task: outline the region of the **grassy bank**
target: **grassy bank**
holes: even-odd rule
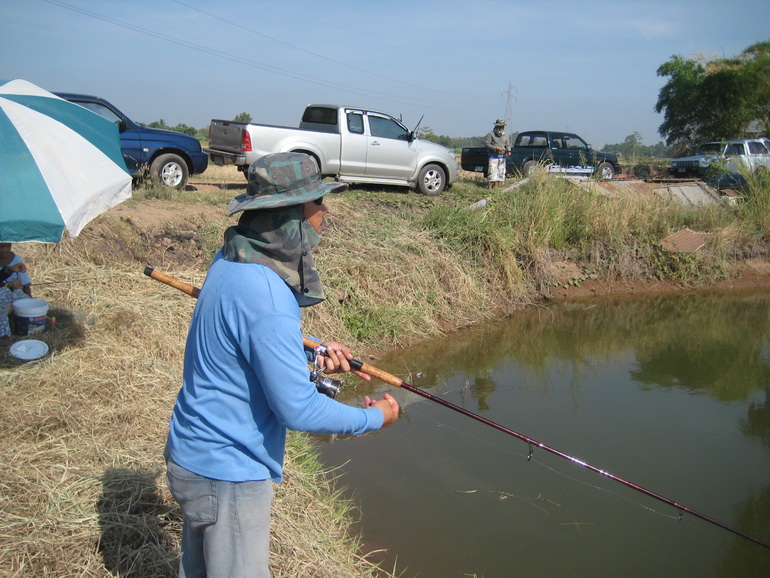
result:
[[[179,385],[184,339],[195,300],[142,274],[146,264],[199,287],[225,227],[234,222],[224,214],[228,201],[246,187],[242,175],[213,167],[182,192],[145,189],[89,226],[80,236],[53,246],[22,244],[14,246],[30,266],[36,296],[49,302],[56,323],[38,337],[50,344],[50,356],[24,365],[8,355],[9,338],[0,344],[0,453],[6,466],[0,479],[4,531],[0,539],[0,574],[10,576],[174,576],[181,520],[164,484],[162,450],[169,414]],[[588,192],[549,174],[537,174],[524,187],[491,192],[472,174],[437,200],[398,190],[354,189],[326,200],[331,209],[326,236],[315,254],[329,300],[305,312],[305,332],[350,343],[359,358],[463,326],[502,316],[552,297],[566,286],[617,280],[659,281],[687,287],[705,286],[737,274],[746,259],[766,258],[770,222],[770,191],[754,181],[742,204],[689,208],[653,197],[611,197]],[[322,472],[305,437],[292,436],[285,483],[277,487],[272,542],[274,576],[358,576],[379,573],[345,531],[356,510],[336,497],[330,481],[338,474]],[[663,251],[658,240],[684,227],[710,233],[708,245],[694,254]],[[468,210],[483,198],[485,207]]]

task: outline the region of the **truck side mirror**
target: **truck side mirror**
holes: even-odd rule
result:
[[[116,122],[116,124],[120,133],[124,132],[127,128],[127,124],[125,119],[120,119],[120,120]]]

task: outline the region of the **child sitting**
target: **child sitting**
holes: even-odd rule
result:
[[[17,262],[13,264],[0,265],[0,337],[7,337],[11,335],[9,320],[9,316],[13,309],[13,302],[16,298],[14,293],[17,292],[21,294],[23,299],[29,295],[24,291],[23,280],[17,277],[23,274],[27,281],[26,290],[31,294],[29,279],[26,267],[23,262]],[[0,246],[11,245],[8,243],[0,243]]]
[[[14,300],[32,298],[31,285],[31,281],[26,268],[21,257],[12,251],[12,243],[0,242],[0,266],[5,267],[7,271],[11,271],[11,274],[4,281],[7,283],[17,280],[21,283],[14,283],[13,294]],[[22,265],[18,271],[14,270],[16,265]]]

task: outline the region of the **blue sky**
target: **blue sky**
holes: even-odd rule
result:
[[[3,0],[0,6],[0,79],[23,78],[51,91],[81,92],[106,97],[137,122],[163,120],[172,125],[207,126],[211,118],[229,118],[246,111],[258,122],[295,126],[306,104],[331,103],[374,108],[400,117],[411,129],[420,119],[436,133],[455,137],[484,135],[498,117],[511,119],[508,132],[538,129],[575,131],[595,146],[623,142],[628,135],[639,131],[645,144],[657,144],[662,117],[653,111],[664,80],[656,75],[657,68],[676,54],[687,57],[699,54],[734,57],[753,43],[770,40],[770,3],[765,0],[596,1],[436,0],[204,0]]]

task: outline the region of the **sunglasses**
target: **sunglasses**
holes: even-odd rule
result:
[[[314,200],[315,203],[320,206],[321,205],[323,204],[324,198],[323,196],[319,198]]]

